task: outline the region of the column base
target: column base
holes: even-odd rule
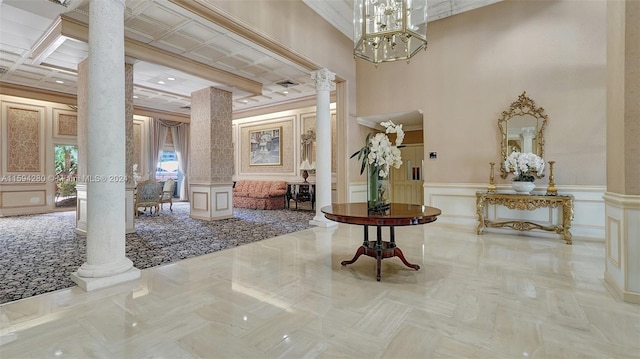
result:
[[[320,227],[328,228],[337,226],[338,223],[327,219],[323,216],[325,215],[319,215],[321,216],[316,215],[313,219],[309,221],[309,225],[314,225]]]
[[[141,274],[140,270],[136,268],[131,268],[125,272],[117,274],[112,276],[106,277],[91,278],[85,277],[80,277],[77,272],[72,272],[71,277],[72,281],[85,291],[91,291],[112,286],[118,284],[134,280],[140,278]]]
[[[640,303],[640,196],[634,195],[625,195],[617,193],[605,192],[604,198],[605,208],[605,270],[604,277],[607,288],[618,298],[626,302]]]
[[[605,286],[615,299],[629,303],[640,304],[640,293],[637,293],[625,291],[619,287],[617,283],[609,273],[605,272],[604,275],[604,282]]]
[[[203,220],[217,220],[233,218],[233,183],[191,183],[189,187],[190,201],[190,217]]]

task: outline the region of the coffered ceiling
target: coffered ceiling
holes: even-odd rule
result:
[[[134,65],[134,103],[136,107],[184,115],[189,115],[190,95],[193,91],[212,86],[232,92],[234,111],[242,110],[314,97],[316,92],[309,74],[312,69],[277,54],[248,40],[181,5],[189,2],[160,0],[126,0],[125,27],[127,61]],[[0,86],[11,87],[26,86],[75,96],[77,92],[77,65],[88,56],[87,40],[89,0],[0,0]],[[353,0],[301,0],[347,36],[351,38]],[[431,0],[429,20],[433,20],[495,2],[500,0]],[[65,6],[55,3],[63,2]]]

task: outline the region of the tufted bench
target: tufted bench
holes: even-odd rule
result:
[[[233,206],[238,208],[261,209],[281,209],[285,208],[285,198],[287,186],[285,181],[272,181],[250,180],[238,180],[233,189]]]

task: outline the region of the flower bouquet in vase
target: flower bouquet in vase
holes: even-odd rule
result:
[[[534,174],[539,175],[544,171],[545,163],[543,159],[534,153],[522,153],[514,151],[504,160],[504,167],[506,171],[513,172],[514,176],[512,180],[512,188],[518,193],[530,193],[535,187],[535,178]]]
[[[367,171],[367,202],[369,211],[374,211],[381,212],[387,210],[390,206],[390,187],[389,178],[391,166],[397,169],[402,165],[401,154],[399,149],[404,138],[404,132],[401,125],[396,125],[391,120],[379,123],[385,128],[385,133],[369,133],[365,140],[365,145],[358,151],[351,155],[351,158],[355,157],[362,162],[360,171],[360,175]],[[387,134],[390,133],[396,133],[395,145],[392,145]]]

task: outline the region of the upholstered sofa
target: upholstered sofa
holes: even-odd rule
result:
[[[256,209],[283,209],[285,206],[285,198],[287,186],[285,181],[272,181],[250,180],[240,180],[235,183],[233,190],[233,203],[234,207]]]

